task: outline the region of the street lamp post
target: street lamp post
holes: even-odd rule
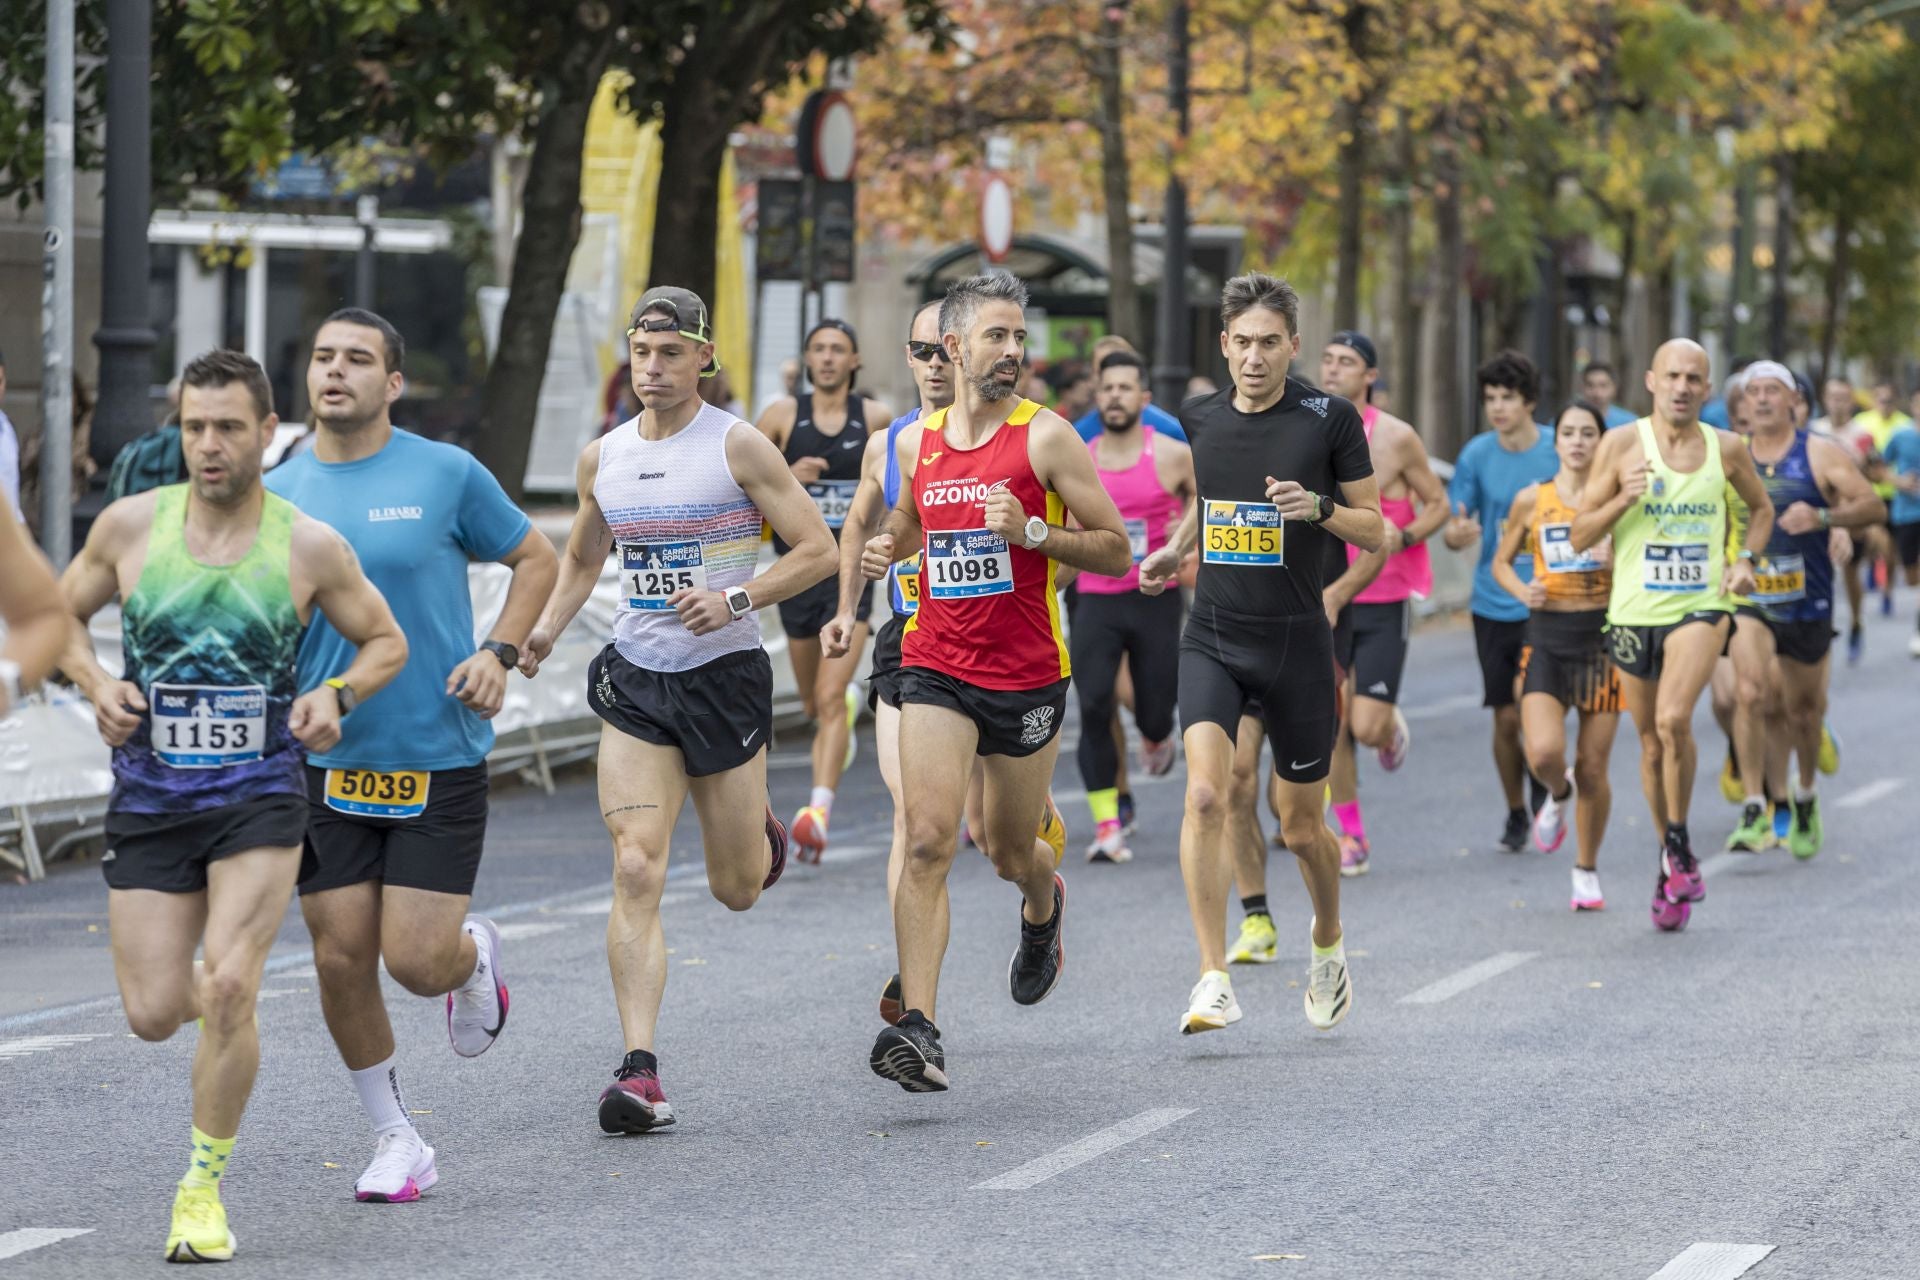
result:
[[[151,355],[156,342],[148,302],[149,274],[148,232],[151,168],[150,75],[151,9],[149,0],[106,0],[108,35],[105,180],[101,325],[92,339],[101,353],[99,394],[93,432],[95,459],[105,466],[123,445],[150,428]]]

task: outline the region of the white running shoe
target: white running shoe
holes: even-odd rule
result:
[[[1190,994],[1190,1006],[1181,1021],[1181,1033],[1187,1035],[1223,1028],[1241,1020],[1242,1012],[1235,999],[1229,975],[1221,970],[1205,972]]]
[[[455,1052],[464,1057],[477,1057],[492,1046],[503,1027],[509,1011],[508,991],[499,967],[501,948],[500,934],[493,922],[482,916],[468,915],[462,929],[474,938],[477,954],[475,970],[461,986],[447,995],[447,1017],[449,1037]]]
[[[1604,900],[1597,872],[1576,867],[1572,871],[1572,886],[1570,908],[1574,911],[1598,911],[1604,909]]]
[[[1177,742],[1171,733],[1165,738],[1156,742],[1142,738],[1139,749],[1139,761],[1144,772],[1155,777],[1163,776],[1170,772],[1176,762]]]
[[[1332,955],[1324,957],[1315,955],[1310,959],[1308,988],[1304,996],[1304,1008],[1309,1021],[1319,1030],[1329,1030],[1349,1013],[1352,1001],[1350,978],[1344,950],[1344,938],[1336,945]]]
[[[1910,655],[1916,658],[1920,658],[1920,633],[1917,633],[1910,638],[1908,647]]]
[[[355,1184],[355,1198],[360,1202],[403,1203],[415,1201],[438,1181],[433,1148],[424,1143],[416,1131],[409,1127],[402,1130],[391,1130],[381,1134],[372,1160]]]
[[[1543,853],[1555,853],[1565,841],[1567,823],[1567,810],[1571,807],[1573,796],[1571,790],[1565,801],[1556,800],[1549,791],[1533,821],[1533,834],[1536,846]],[[1568,786],[1572,787],[1572,774],[1570,768],[1567,774]]]

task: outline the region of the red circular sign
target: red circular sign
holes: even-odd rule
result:
[[[854,111],[846,95],[837,91],[821,91],[810,95],[803,105],[798,133],[800,167],[816,179],[832,182],[848,181],[852,178],[857,150],[857,125]]]

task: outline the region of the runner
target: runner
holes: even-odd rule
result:
[[[1104,431],[1089,445],[1099,480],[1123,517],[1134,565],[1117,578],[1084,571],[1074,581],[1081,598],[1073,618],[1071,650],[1083,726],[1077,751],[1079,768],[1097,833],[1088,850],[1089,861],[1122,863],[1131,859],[1118,806],[1119,760],[1113,735],[1099,730],[1117,717],[1116,686],[1123,662],[1132,678],[1134,720],[1142,736],[1141,765],[1150,774],[1164,774],[1172,765],[1182,606],[1178,592],[1147,596],[1138,591],[1138,563],[1161,547],[1194,498],[1192,455],[1189,447],[1159,435],[1140,418],[1146,395],[1146,369],[1137,355],[1119,350],[1100,361],[1096,397]]]
[[[1492,566],[1501,587],[1529,604],[1528,643],[1522,655],[1521,715],[1530,772],[1549,793],[1534,821],[1534,839],[1541,852],[1554,853],[1564,842],[1569,806],[1578,839],[1569,907],[1575,911],[1604,909],[1604,898],[1597,873],[1597,853],[1604,835],[1612,801],[1608,765],[1622,705],[1620,679],[1608,658],[1605,632],[1607,603],[1611,590],[1611,541],[1607,537],[1584,553],[1574,553],[1570,540],[1571,523],[1581,505],[1595,455],[1607,429],[1599,406],[1579,401],[1562,410],[1554,425],[1554,441],[1562,466],[1554,478],[1526,487],[1514,498]],[[1580,714],[1574,764],[1568,767],[1565,719],[1570,710]],[[1536,573],[1531,583],[1522,582],[1513,564],[1524,548],[1533,557]]]
[[[1891,528],[1897,557],[1909,586],[1920,587],[1920,429],[1910,422],[1891,433],[1883,453],[1894,491],[1891,505]],[[1920,609],[1916,609],[1916,633],[1909,639],[1909,654],[1920,659]]]
[[[1298,298],[1290,284],[1256,272],[1230,279],[1223,291],[1221,348],[1233,377],[1233,389],[1187,403],[1180,414],[1194,443],[1198,500],[1169,542],[1141,564],[1140,586],[1148,594],[1163,590],[1205,525],[1193,610],[1182,640],[1179,696],[1189,775],[1181,836],[1181,864],[1200,953],[1200,975],[1180,1024],[1183,1034],[1222,1028],[1241,1018],[1226,968],[1225,920],[1233,857],[1223,844],[1235,736],[1250,701],[1257,700],[1279,783],[1281,826],[1313,902],[1312,949],[1304,1005],[1309,1022],[1325,1031],[1345,1017],[1352,1001],[1339,912],[1339,850],[1323,819],[1323,795],[1338,718],[1332,641],[1322,595],[1332,537],[1377,552],[1385,535],[1364,429],[1353,405],[1287,375],[1298,350]],[[1337,484],[1344,506],[1330,496]]]
[[[1616,374],[1610,365],[1595,361],[1585,365],[1581,374],[1582,391],[1586,402],[1601,410],[1604,425],[1608,428],[1630,424],[1636,419],[1634,414],[1616,403],[1618,386]]]
[[[0,499],[0,622],[4,622],[4,640],[0,642],[0,718],[21,704],[28,690],[35,688],[53,670],[69,639],[67,615],[60,589],[47,562],[28,536],[25,526],[4,501]]]
[[[1738,436],[1702,425],[1697,416],[1710,384],[1708,357],[1696,342],[1675,338],[1659,347],[1646,383],[1654,403],[1653,416],[1604,436],[1570,535],[1574,554],[1583,553],[1613,533],[1613,574],[1608,615],[1610,652],[1641,742],[1641,778],[1656,832],[1663,833],[1651,915],[1662,930],[1682,929],[1706,891],[1686,825],[1697,758],[1690,722],[1694,708],[1728,637],[1732,595],[1751,593],[1755,580],[1753,559],[1765,549],[1773,520],[1771,502]],[[1727,545],[1729,483],[1749,506],[1754,520],[1745,545],[1729,563]]]
[[[1341,546],[1340,572],[1325,588],[1329,610],[1349,626],[1352,638],[1337,655],[1345,669],[1343,731],[1337,736],[1330,778],[1332,810],[1340,829],[1341,873],[1350,877],[1369,870],[1370,849],[1357,787],[1356,744],[1375,750],[1381,767],[1391,773],[1403,764],[1412,739],[1407,720],[1397,705],[1410,641],[1413,598],[1430,594],[1433,576],[1426,540],[1449,520],[1448,491],[1434,472],[1420,435],[1404,420],[1382,412],[1369,403],[1379,373],[1376,349],[1369,337],[1350,330],[1335,334],[1320,359],[1322,386],[1358,406],[1367,437],[1386,524],[1383,562],[1374,565],[1358,547]]]
[[[960,377],[955,402],[897,444],[903,488],[881,534],[869,540],[861,558],[864,575],[877,581],[895,564],[921,552],[920,603],[902,638],[900,751],[907,851],[893,906],[904,1016],[882,1031],[869,1056],[872,1071],[911,1092],[945,1091],[949,1083],[935,1017],[938,980],[948,932],[947,881],[974,756],[982,757],[985,821],[975,834],[1000,876],[1019,885],[1023,898],[1020,937],[1008,974],[1014,1002],[1035,1005],[1053,990],[1063,969],[1064,882],[1056,871],[1066,839],[1043,850],[1032,837],[1035,814],[1045,817],[1070,667],[1055,588],[1055,563],[1117,575],[1131,565],[1124,526],[1070,423],[1030,401],[1012,400],[1025,342],[1026,287],[1011,275],[966,278],[950,287],[939,317],[941,340]]]
[[[120,995],[133,1034],[162,1042],[188,1021],[201,1020],[193,1071],[192,1145],[187,1173],[178,1186],[165,1256],[175,1262],[225,1261],[237,1248],[218,1192],[260,1061],[255,1001],[263,968],[293,892],[308,815],[303,749],[322,753],[337,744],[343,718],[388,683],[407,661],[406,641],[377,589],[365,578],[343,538],[261,487],[261,463],[277,423],[265,372],[247,356],[217,349],[192,360],[182,373],[182,443],[190,479],[114,502],[100,515],[62,581],[67,604],[78,619],[61,665],[94,706],[99,733],[113,750],[114,785],[105,822],[110,934]],[[296,697],[296,658],[303,632],[317,613],[345,640],[329,679]],[[121,600],[125,671],[116,679],[97,662],[84,622],[116,596]]]
[[[1786,844],[1798,859],[1812,858],[1822,845],[1822,828],[1814,787],[1821,750],[1833,625],[1833,565],[1830,553],[1830,529],[1869,527],[1885,520],[1885,507],[1840,444],[1796,428],[1793,374],[1774,361],[1759,361],[1745,370],[1740,389],[1744,412],[1752,419],[1751,455],[1777,516],[1764,555],[1756,567],[1756,588],[1736,604],[1735,667],[1740,678],[1734,720],[1747,794],[1740,824],[1727,841],[1729,851],[1756,852],[1771,846],[1776,836],[1760,783],[1760,773],[1776,800],[1787,798],[1786,766],[1789,749],[1800,764]]]
[[[608,1133],[640,1133],[675,1122],[660,1084],[654,1043],[668,961],[659,911],[673,829],[690,794],[704,839],[706,879],[714,897],[732,910],[746,911],[784,871],[789,836],[767,804],[765,755],[772,717],[772,667],[760,639],[756,609],[793,598],[832,570],[835,550],[824,519],[778,451],[739,419],[701,400],[698,381],[717,372],[708,308],[684,288],[654,287],[634,305],[628,331],[635,389],[644,411],[587,446],[578,463],[579,506],[556,585],[521,655],[521,671],[531,677],[594,591],[611,550],[618,545],[620,593],[611,642],[593,659],[588,672],[589,702],[604,723],[599,750],[599,799],[614,851],[613,900],[608,923],[608,957],[624,1041],[625,1057],[599,1101],[599,1126]],[[790,548],[764,573],[754,576],[764,519]]]
[[[1872,447],[1868,462],[1874,491],[1889,507],[1896,496],[1896,489],[1885,463],[1885,453],[1894,434],[1915,424],[1900,408],[1898,391],[1891,380],[1881,380],[1872,387],[1873,408],[1856,415],[1855,425],[1871,437]],[[1884,522],[1873,529],[1871,562],[1866,571],[1871,577],[1877,564],[1880,577],[1882,616],[1892,616],[1897,555],[1890,525]]]
[[[1521,488],[1553,478],[1560,466],[1551,434],[1535,425],[1534,413],[1539,383],[1537,368],[1524,355],[1511,350],[1499,353],[1480,367],[1477,375],[1482,406],[1490,429],[1471,439],[1459,453],[1449,491],[1455,514],[1446,526],[1446,546],[1457,551],[1479,539],[1479,554],[1473,582],[1471,611],[1483,681],[1483,704],[1493,711],[1492,752],[1508,811],[1499,847],[1514,854],[1524,849],[1531,820],[1521,792],[1525,760],[1517,696],[1520,659],[1526,640],[1528,606],[1501,587],[1492,572],[1492,558],[1503,530],[1501,525]],[[1517,557],[1514,569],[1523,582],[1530,582],[1534,568],[1530,555]],[[1534,809],[1545,797],[1535,782]]]
[[[824,319],[813,327],[802,346],[813,391],[777,400],[762,413],[758,429],[780,447],[793,474],[810,495],[837,540],[856,489],[869,436],[868,419],[884,420],[891,415],[886,405],[854,390],[861,364],[857,335],[843,320]],[[812,747],[812,792],[790,825],[796,858],[817,864],[824,853],[834,796],[841,774],[852,762],[857,741],[852,732],[858,709],[857,692],[851,688],[867,638],[872,591],[863,591],[857,601],[855,630],[846,653],[839,658],[823,658],[820,635],[835,612],[838,598],[838,579],[831,576],[779,605],[790,659],[805,710],[816,726]],[[791,548],[775,533],[775,550],[782,555]]]
[[[388,320],[352,307],[327,317],[315,335],[306,383],[317,431],[311,448],[268,474],[268,489],[342,533],[409,638],[410,661],[377,705],[344,723],[338,745],[307,760],[308,830],[299,889],[303,916],[312,935],[321,1009],[375,1135],[376,1154],[354,1186],[359,1201],[413,1201],[438,1180],[433,1150],[418,1133],[404,1102],[379,969],[415,995],[446,998],[447,1030],[455,1053],[471,1058],[491,1047],[509,1012],[499,933],[490,920],[467,912],[485,841],[492,731],[519,648],[555,581],[554,548],[471,453],[394,427],[390,410],[403,391],[404,341]],[[485,642],[476,648],[467,565],[473,560],[503,563],[512,571],[504,605]],[[299,687],[309,690],[344,665],[352,646],[323,621],[310,627],[299,649]]]

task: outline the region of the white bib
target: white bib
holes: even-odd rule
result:
[[[1643,588],[1649,591],[1673,593],[1698,592],[1706,589],[1710,547],[1706,542],[1647,542],[1643,549]]]
[[[667,599],[677,592],[690,589],[704,590],[707,586],[707,575],[702,544],[697,541],[670,541],[655,543],[623,542],[619,544],[624,601],[626,609],[654,611],[672,610]]]
[[[1015,590],[1009,546],[999,534],[983,528],[969,530],[927,531],[925,547],[925,577],[927,598],[938,600],[954,600],[1011,593]]]
[[[148,689],[152,748],[162,763],[177,769],[216,768],[262,759],[266,736],[266,694],[263,685],[229,687],[156,683]]]
[[[805,487],[830,529],[842,529],[849,513],[858,485],[858,479],[836,479],[817,481]]]

